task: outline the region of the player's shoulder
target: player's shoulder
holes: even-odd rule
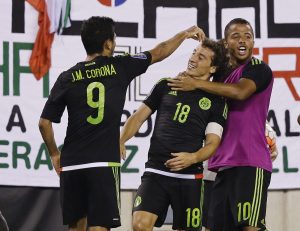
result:
[[[244,71],[251,71],[251,73],[255,72],[256,73],[259,75],[261,75],[263,72],[265,76],[266,74],[272,77],[272,71],[270,67],[267,63],[262,60],[259,59],[255,57],[252,57],[250,61],[249,61],[244,69]]]
[[[136,59],[140,59],[145,60],[149,58],[149,55],[150,53],[146,51],[145,52],[141,52],[133,54],[127,53],[128,52],[111,57],[116,60]]]
[[[158,80],[156,84],[160,84],[158,83],[163,84],[168,83],[168,80],[172,78],[170,77],[165,77],[161,78],[160,80]]]
[[[80,67],[82,66],[81,63],[78,63],[68,69],[61,72],[58,77],[57,80],[61,85],[61,86],[65,87],[69,86],[69,83],[71,83],[73,78],[72,74],[73,75],[82,75],[83,71],[84,70]]]
[[[85,62],[80,62],[70,67],[69,69],[63,71],[63,73],[62,71],[60,75],[63,76],[65,76],[72,73],[72,72],[77,71],[83,69],[83,63]]]
[[[272,70],[271,69],[267,63],[262,60],[255,57],[252,57],[248,64],[248,66],[254,67],[258,67],[268,69]]]

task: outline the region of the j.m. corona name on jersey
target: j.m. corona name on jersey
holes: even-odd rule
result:
[[[85,76],[84,73],[83,75],[84,71],[78,70],[73,72],[72,75],[72,82],[74,82],[82,80],[86,78],[90,79],[91,78],[97,78],[110,76],[118,74],[117,73],[113,65],[111,64],[109,65],[105,65],[98,68],[90,69],[85,70]]]

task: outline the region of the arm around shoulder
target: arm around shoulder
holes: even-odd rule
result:
[[[245,100],[250,97],[250,96],[256,92],[256,87],[255,82],[249,79],[242,78],[238,83],[223,83],[198,80],[195,81],[195,87],[197,88],[213,94],[236,100],[241,100],[241,101]]]

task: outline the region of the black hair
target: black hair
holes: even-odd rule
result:
[[[235,18],[231,20],[226,26],[224,32],[224,37],[226,40],[229,34],[228,33],[228,32],[231,25],[237,24],[248,25],[251,29],[251,31],[254,38],[254,31],[250,23],[246,20],[242,18]]]
[[[99,53],[103,52],[103,50],[104,44],[106,40],[110,40],[112,41],[114,40],[115,32],[115,24],[114,20],[108,17],[104,17],[94,16],[84,21],[81,27],[81,39],[87,54],[90,55],[95,53]]]
[[[213,75],[213,81],[221,81],[221,77],[223,77],[227,71],[229,66],[229,59],[228,52],[224,45],[224,41],[223,40],[215,41],[211,39],[205,38],[202,43],[202,47],[207,48],[214,52],[214,54],[212,58],[212,61],[211,66],[216,66],[216,71]]]

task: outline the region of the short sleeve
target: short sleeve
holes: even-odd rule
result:
[[[254,58],[252,58],[243,71],[241,79],[242,78],[250,79],[254,81],[256,85],[256,92],[260,92],[267,88],[268,86],[272,81],[273,77],[272,71],[268,65],[262,61],[258,59]]]
[[[224,128],[226,120],[227,120],[228,108],[228,106],[224,98],[219,97],[215,99],[215,101],[214,106],[210,116],[209,123],[214,122],[218,124],[222,127]]]
[[[145,104],[151,109],[153,113],[157,110],[161,102],[161,100],[164,90],[165,86],[167,86],[166,83],[167,83],[166,80],[162,79],[153,87],[150,93],[144,101],[144,105]]]
[[[61,121],[61,118],[66,106],[65,99],[64,101],[65,94],[67,90],[63,88],[61,83],[60,78],[58,78],[53,87],[47,101],[42,112],[41,117],[42,118],[47,119],[53,122],[58,123]]]
[[[137,76],[138,76],[144,73],[147,69],[151,63],[152,57],[150,52],[146,51],[147,52],[144,52],[132,55],[127,54],[127,55],[115,57],[121,61],[125,69],[125,74],[126,72],[129,79],[129,81],[130,81]]]

